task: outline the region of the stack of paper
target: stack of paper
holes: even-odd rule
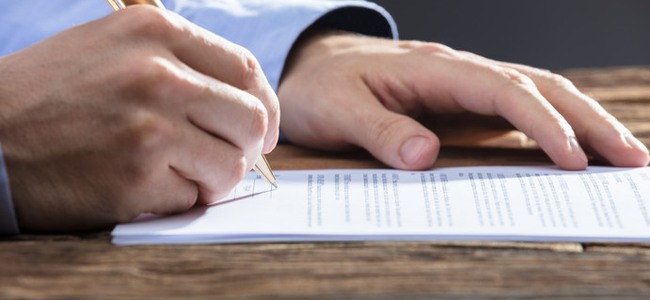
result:
[[[113,232],[113,242],[120,245],[135,244],[206,243],[297,241],[406,240],[468,240],[559,241],[613,241],[650,242],[650,168],[629,169],[596,167],[580,172],[562,171],[554,167],[462,167],[419,172],[388,170],[321,170],[276,172],[279,188],[275,190],[256,174],[250,173],[225,200],[211,206],[195,208],[182,215],[142,218],[134,223],[117,226]]]

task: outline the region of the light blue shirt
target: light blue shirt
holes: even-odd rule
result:
[[[285,61],[294,43],[301,33],[312,25],[327,28],[350,31],[368,35],[397,38],[397,31],[394,21],[386,11],[375,4],[363,1],[286,0],[162,0],[168,10],[174,11],[193,22],[223,37],[248,49],[257,57],[272,87],[277,90]],[[26,0],[24,1],[4,1],[0,6],[0,57],[20,50],[68,28],[103,17],[112,12],[105,0]],[[0,234],[18,234],[18,228],[9,190],[9,181],[3,161],[0,158]]]

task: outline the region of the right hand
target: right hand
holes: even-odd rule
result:
[[[279,119],[278,101],[254,57],[246,50],[202,29],[175,14],[148,6],[133,6],[104,18],[69,30],[26,49],[0,59],[0,137],[19,225],[23,231],[59,231],[100,229],[121,222],[128,222],[142,213],[168,214],[185,211],[197,203],[209,203],[224,197],[251,168],[261,152],[270,152],[277,143]]]

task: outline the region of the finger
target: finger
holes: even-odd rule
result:
[[[278,141],[280,116],[279,103],[276,95],[265,76],[257,60],[248,50],[187,21],[181,17],[176,15],[176,19],[181,19],[184,26],[174,38],[173,53],[182,61],[193,69],[247,92],[259,99],[266,108],[268,115],[268,131],[265,138],[264,151],[269,152],[274,148]]]
[[[257,61],[247,50],[224,39],[192,23],[180,16],[172,12],[145,5],[134,5],[121,10],[100,22],[108,22],[109,19],[118,21],[101,25],[116,30],[124,39],[137,41],[138,45],[148,47],[158,44],[163,50],[171,53],[195,70],[245,91],[256,97],[267,108],[269,129],[265,137],[264,151],[269,151],[276,145],[279,133],[279,104],[276,96],[266,79]]]
[[[476,113],[502,116],[519,129],[535,140],[556,164],[565,169],[584,169],[587,165],[587,158],[578,143],[572,128],[562,116],[539,92],[530,78],[512,69],[500,67],[452,55],[432,55],[428,53],[424,58],[413,54],[407,62],[411,66],[400,69],[413,70],[422,69],[426,72],[410,74],[410,88],[418,93],[418,98],[425,99],[425,103],[434,110],[444,106],[448,109],[461,109]]]
[[[180,65],[188,76],[179,76],[186,78],[194,78],[189,81],[180,83],[186,85],[175,89],[176,97],[180,97],[188,120],[197,127],[227,142],[240,149],[247,155],[255,157],[259,155],[263,145],[264,139],[268,126],[267,112],[264,106],[253,96],[236,88],[199,73],[190,68]]]
[[[226,196],[230,191],[244,176],[252,167],[257,156],[248,156],[240,149],[226,142],[219,140],[192,126],[187,126],[182,135],[182,142],[177,145],[174,152],[170,155],[169,165],[183,177],[196,183],[198,187],[198,203],[205,204],[210,204]]]
[[[527,75],[533,80],[541,92],[558,111],[564,116],[574,129],[580,142],[584,143],[588,149],[595,151],[597,155],[604,158],[615,166],[628,167],[639,167],[648,165],[650,157],[647,147],[634,137],[630,131],[614,117],[605,110],[597,101],[582,93],[567,79],[549,72],[521,65],[501,63]]]
[[[347,140],[366,149],[377,158],[388,165],[399,169],[420,170],[431,168],[437,157],[439,152],[440,143],[437,137],[430,131],[413,119],[404,115],[392,112],[375,100],[375,96],[365,88],[355,89],[356,94],[350,96],[355,101],[345,101],[349,104],[345,108],[351,113],[341,114],[342,118],[331,125],[341,127],[339,132],[344,132],[348,135]]]
[[[132,193],[135,195],[148,195],[136,200],[143,205],[141,212],[165,215],[166,214],[175,214],[185,212],[194,206],[198,199],[199,191],[197,185],[193,182],[179,175],[176,170],[165,165],[161,166],[167,170],[162,170],[162,176],[152,179],[149,184],[142,186],[147,189],[137,193]],[[149,199],[144,202],[143,199]]]
[[[117,142],[122,145],[117,153],[112,153],[114,158],[123,155],[122,159],[104,163],[112,164],[109,168],[119,168],[121,175],[115,179],[122,181],[108,189],[116,194],[108,195],[112,201],[105,203],[111,206],[105,211],[114,211],[110,215],[117,218],[117,222],[122,223],[129,222],[142,213],[167,214],[183,212],[194,206],[198,198],[198,188],[194,182],[183,177],[169,165],[169,153],[173,146],[179,142],[178,126],[156,115],[145,112],[140,112],[133,114],[131,119],[123,122],[130,129],[119,135]]]

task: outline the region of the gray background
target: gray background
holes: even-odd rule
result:
[[[554,70],[581,67],[597,67],[625,65],[650,65],[650,0],[438,0],[414,1],[400,0],[375,0],[391,13],[398,23],[401,38],[433,41],[440,42],[457,49],[467,50],[495,59],[528,64]]]

